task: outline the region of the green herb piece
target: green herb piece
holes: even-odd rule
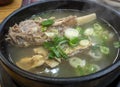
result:
[[[77,29],[80,34],[84,34],[84,29],[83,29],[79,26],[77,26],[76,29],[76,31]]]
[[[47,27],[51,26],[54,22],[54,20],[50,19],[46,19],[48,20],[42,21],[41,25],[42,23],[42,26]]]
[[[80,40],[79,39],[78,37],[74,38],[69,40],[69,45],[72,46],[77,46],[78,45]]]
[[[48,58],[51,59],[55,58],[55,54],[52,52],[51,51],[48,55]]]
[[[120,41],[116,42],[113,43],[113,44],[115,48],[120,48]]]
[[[43,25],[41,29],[43,33],[44,32],[47,30],[47,27],[43,27]]]
[[[110,52],[109,48],[104,46],[100,46],[100,51],[105,54],[109,54]]]

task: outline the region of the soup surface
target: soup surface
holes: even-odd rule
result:
[[[45,12],[34,15],[30,18],[23,21],[18,24],[16,24],[10,28],[8,35],[9,36],[5,39],[12,45],[9,45],[8,49],[10,53],[10,55],[14,63],[19,67],[30,72],[41,75],[45,76],[56,77],[70,77],[87,75],[98,71],[105,68],[110,65],[116,60],[116,56],[118,52],[118,47],[117,45],[119,44],[118,39],[113,27],[105,21],[97,17],[95,13],[89,14],[84,12],[80,12],[75,10],[51,10],[46,12]]]

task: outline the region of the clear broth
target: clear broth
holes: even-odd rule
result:
[[[88,63],[97,64],[102,69],[103,69],[112,64],[114,61],[118,52],[118,49],[114,48],[113,43],[113,42],[118,41],[118,38],[116,33],[115,32],[113,27],[106,22],[98,18],[97,20],[96,20],[91,23],[83,25],[82,27],[86,28],[87,27],[91,27],[91,24],[97,21],[98,22],[102,25],[103,25],[103,27],[109,31],[114,33],[114,38],[111,40],[107,42],[107,44],[110,49],[110,54],[108,55],[104,55],[101,59],[97,61],[92,58],[88,55],[88,51],[90,50],[87,50],[77,55],[78,56],[82,59],[85,59]],[[60,65],[52,69],[47,67],[47,68],[44,66],[38,67],[30,70],[29,72],[30,72],[41,75],[45,76],[56,77],[69,77],[80,76],[76,74],[73,67],[71,67],[68,61],[69,60],[64,60]],[[60,18],[65,17],[71,15],[75,15],[79,16],[87,14],[85,12],[81,12],[74,10],[52,10],[50,11],[49,11],[37,14],[32,16],[31,18],[33,18],[39,16],[43,18],[48,18],[52,16],[57,17],[55,18]],[[22,48],[10,46],[9,45],[8,49],[10,53],[10,55],[14,63],[15,63],[20,60],[20,59],[25,57],[29,57],[33,55],[34,55],[33,48],[38,47],[40,46],[29,47],[27,48]],[[44,73],[45,71],[49,73]]]

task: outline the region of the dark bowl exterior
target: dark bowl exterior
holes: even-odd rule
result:
[[[86,76],[80,77],[62,78],[58,78],[46,77],[38,75],[33,74],[22,70],[13,64],[10,60],[9,55],[6,49],[6,43],[4,42],[5,34],[8,32],[9,26],[13,26],[16,23],[18,23],[23,20],[30,17],[31,15],[45,11],[55,9],[76,9],[82,11],[89,11],[90,13],[94,12],[98,15],[97,16],[105,20],[111,24],[114,27],[117,34],[120,35],[120,29],[119,31],[120,25],[120,14],[111,8],[88,0],[54,0],[43,0],[43,1],[27,6],[20,9],[16,11],[9,16],[2,22],[0,30],[0,56],[1,62],[0,62],[2,66],[13,79],[14,81],[20,85],[21,85],[20,87],[60,87],[104,87],[110,83],[117,77],[120,75],[120,54],[118,54],[118,60],[113,64],[105,69],[98,72],[97,73]]]

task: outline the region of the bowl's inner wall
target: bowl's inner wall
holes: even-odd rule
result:
[[[95,12],[98,15],[96,16],[105,20],[113,26],[116,30],[119,36],[120,34],[120,16],[119,14],[115,12],[110,9],[95,3],[90,2],[86,0],[85,1],[83,0],[79,1],[53,1],[45,3],[34,5],[33,5],[30,7],[23,9],[20,11],[16,12],[9,16],[11,18],[6,19],[7,21],[5,24],[4,22],[0,31],[0,41],[1,39],[0,44],[1,42],[0,48],[4,50],[1,51],[5,58],[9,58],[9,55],[6,54],[8,54],[7,50],[5,50],[7,45],[6,44],[4,41],[5,35],[7,32],[8,34],[9,27],[14,25],[15,23],[19,23],[19,22],[24,20],[30,17],[35,14],[45,11],[55,9],[76,9],[81,11],[85,11],[91,13]],[[118,60],[120,60],[120,57],[119,57],[118,56]],[[120,56],[120,53],[119,55]]]

